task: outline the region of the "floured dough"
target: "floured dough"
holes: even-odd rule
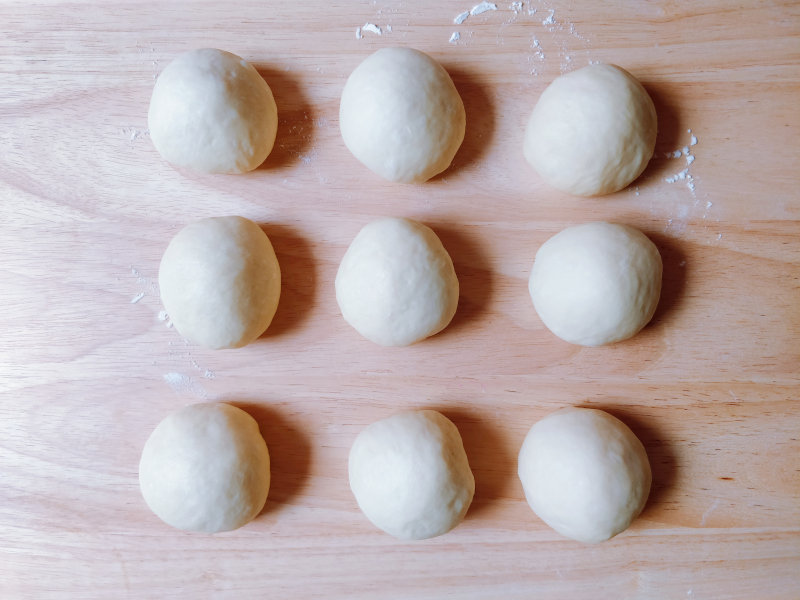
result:
[[[595,64],[563,75],[554,80],[541,95],[528,122],[524,140],[524,154],[527,160],[546,181],[555,188],[575,195],[586,196],[608,194],[624,188],[643,172],[654,151],[657,129],[657,119],[654,104],[642,85],[628,72],[617,66],[606,64]]]
[[[224,403],[202,403],[188,406],[166,417],[153,431],[143,448],[139,468],[139,478],[141,491],[149,508],[166,523],[178,529],[211,533],[235,529],[254,519],[264,507],[270,484],[270,460],[267,446],[254,419],[242,410]]]
[[[529,281],[529,291],[537,313],[547,327],[557,336],[569,342],[586,346],[598,346],[627,339],[639,332],[651,319],[659,301],[662,279],[662,262],[657,248],[644,234],[630,226],[600,222],[594,222],[567,228],[546,241],[537,252]]]
[[[360,433],[351,447],[349,458],[349,477],[351,489],[362,511],[375,526],[400,539],[424,539],[444,534],[461,522],[473,498],[475,484],[459,432],[454,424],[440,413],[430,410],[400,413],[372,424]]]
[[[434,232],[426,226],[411,220],[399,218],[384,218],[366,225],[356,236],[342,260],[335,281],[336,297],[344,319],[364,337],[382,346],[405,346],[419,341],[444,329],[455,314],[459,295],[459,286],[451,258]]]
[[[518,472],[528,502],[536,514],[551,527],[564,536],[587,543],[594,543],[606,540],[625,530],[642,510],[648,497],[652,476],[647,454],[642,444],[626,425],[611,415],[599,410],[567,407],[538,421],[527,434],[519,455]]]
[[[217,49],[206,48],[191,51],[179,56],[166,67],[156,81],[151,100],[148,117],[150,136],[156,148],[163,158],[175,166],[211,173],[239,173],[249,171],[259,166],[272,151],[277,129],[277,108],[270,88],[254,67],[237,55]]]
[[[413,48],[381,48],[364,60],[350,75],[343,90],[340,105],[340,128],[345,144],[355,157],[370,169],[387,180],[399,182],[423,182],[444,170],[450,165],[464,137],[466,119],[463,103],[450,77],[443,67],[428,55]]]
[[[280,295],[281,275],[276,255],[268,238],[258,225],[243,217],[228,216],[203,219],[184,228],[172,239],[162,258],[159,271],[159,283],[162,301],[176,329],[189,340],[212,349],[241,347],[255,340],[267,329],[276,311]]]

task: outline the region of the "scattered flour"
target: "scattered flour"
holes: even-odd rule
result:
[[[374,23],[367,22],[363,25],[355,29],[355,38],[361,40],[367,32],[381,37],[384,33],[392,33],[392,26],[387,24],[384,28]]]
[[[147,294],[157,295],[157,286],[155,281],[148,277],[143,276],[140,271],[131,265],[130,270],[131,275],[136,278],[136,281],[140,288],[138,292],[130,299],[130,304],[138,304]]]
[[[460,34],[458,31],[454,31],[451,35],[449,39],[450,44],[451,43],[456,43],[460,38]]]
[[[673,151],[664,154],[665,158],[675,159],[683,157],[686,162],[686,167],[680,171],[672,175],[665,178],[664,181],[668,183],[685,182],[687,187],[694,196],[696,189],[694,178],[690,171],[690,167],[694,162],[696,158],[693,153],[692,149],[698,142],[697,136],[693,134],[691,128],[686,131],[691,136],[689,145]]]
[[[690,193],[671,196],[674,204],[665,204],[663,198],[659,200],[652,199],[650,203],[650,211],[653,216],[669,216],[664,227],[664,232],[669,232],[674,235],[680,235],[691,225],[698,225],[698,219],[702,222],[700,226],[704,232],[710,235],[718,242],[723,236],[712,229],[710,223],[720,221],[719,216],[711,212],[714,205],[712,201],[699,198],[697,193],[696,180],[692,172],[692,168],[697,159],[693,152],[699,138],[688,128],[689,143],[675,150],[661,153],[658,156],[668,160],[682,160],[684,166],[680,170],[664,178],[663,181],[669,184],[679,183],[684,184]],[[668,214],[664,215],[664,207],[668,210]]]
[[[547,41],[556,44],[561,61],[560,69],[562,73],[574,68],[573,63],[577,49],[570,48],[567,42],[567,38],[571,37],[580,41],[584,51],[588,49],[589,45],[588,39],[578,33],[573,23],[556,18],[556,9],[543,5],[545,0],[537,0],[539,7],[533,6],[534,1],[513,0],[507,6],[507,10],[511,13],[510,17],[500,24],[500,33],[505,28],[517,23],[520,16],[526,14],[530,17],[538,14],[547,16],[541,16],[536,20],[552,34],[553,39]],[[453,24],[460,25],[465,23],[470,17],[488,12],[501,10],[496,3],[484,1],[456,15],[453,20]],[[531,64],[534,60],[545,61],[545,55],[538,39],[534,38],[537,43],[532,46],[533,54],[527,56],[527,61]],[[473,31],[467,32],[451,32],[449,42],[454,43],[465,36],[469,38],[473,36]],[[528,73],[538,76],[538,67],[530,65]],[[497,43],[501,47],[504,43],[504,38],[498,32]],[[527,27],[535,23],[524,23]],[[454,39],[454,33],[460,34]]]
[[[372,23],[365,23],[361,28],[362,32],[369,32],[381,36],[382,32],[381,28],[377,25]]]
[[[453,23],[457,25],[461,25],[471,16],[476,16],[489,11],[497,11],[497,4],[484,1],[474,6],[470,10],[460,13],[453,19]]]
[[[715,499],[713,503],[709,507],[703,514],[700,521],[700,526],[703,527],[706,525],[707,520],[714,511],[719,507],[720,503],[720,499]]]
[[[470,11],[470,15],[475,16],[483,13],[489,11],[497,11],[497,5],[489,2],[484,1],[479,4],[474,6]]]
[[[198,397],[205,400],[208,396],[207,393],[203,387],[191,377],[177,372],[170,372],[163,375],[164,380],[175,392],[185,394],[187,393]]]
[[[121,127],[119,132],[128,137],[128,141],[134,142],[140,138],[149,137],[150,134],[149,129],[141,129],[131,126],[129,127]]]

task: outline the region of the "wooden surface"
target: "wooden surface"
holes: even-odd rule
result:
[[[308,2],[3,2],[0,6],[0,195],[3,214],[0,271],[0,598],[569,598],[797,598],[800,593],[800,479],[798,473],[799,262],[800,10],[795,2],[525,2],[518,14],[506,2],[457,26],[452,19],[478,2]],[[655,484],[645,512],[628,531],[603,545],[589,546],[563,539],[530,512],[516,476],[516,455],[527,429],[546,413],[568,404],[605,408],[629,424],[648,448]],[[148,512],[137,487],[138,457],[149,432],[166,414],[190,402],[233,401],[258,419],[273,457],[272,489],[263,515],[239,531],[212,536],[173,531]],[[539,93],[555,76],[591,61],[620,63],[640,78],[657,103],[660,127],[656,156],[640,181],[612,197],[572,198],[547,187],[525,163],[521,151],[524,123]],[[409,45],[429,52],[447,67],[464,99],[468,116],[467,137],[451,169],[419,187],[385,183],[361,166],[345,149],[338,130],[338,98],[347,75],[368,53],[386,45]],[[538,321],[525,287],[534,254],[544,240],[566,226],[600,218],[639,226],[659,245],[665,264],[664,292],[653,324],[629,342],[605,348],[582,348],[559,341]],[[224,47],[255,63],[274,91],[281,116],[276,149],[260,170],[244,176],[209,176],[175,171],[161,160],[147,137],[146,113],[154,78],[177,53],[200,46]],[[162,319],[156,280],[159,258],[172,235],[195,218],[240,213],[261,223],[276,247],[285,284],[276,319],[265,337],[243,350],[213,352],[186,343]],[[398,542],[372,527],[358,509],[347,485],[346,456],[356,433],[377,418],[411,407],[439,408],[460,427],[477,483],[476,499],[463,525],[441,538],[413,543]],[[384,350],[360,338],[340,317],[332,288],[338,262],[360,226],[384,214],[414,217],[434,227],[453,257],[463,289],[458,314],[445,332],[411,348]],[[689,180],[665,181],[686,168],[686,159],[664,156],[689,144],[696,137]],[[382,28],[382,36],[355,30],[369,21]]]

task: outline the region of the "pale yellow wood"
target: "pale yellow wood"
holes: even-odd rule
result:
[[[457,26],[452,21],[474,1],[252,2],[3,2],[0,6],[0,191],[4,222],[0,245],[0,597],[5,598],[547,598],[796,598],[800,592],[800,480],[798,474],[800,327],[800,199],[798,195],[800,116],[800,11],[796,2],[530,2],[517,13],[506,2]],[[653,464],[656,481],[648,507],[630,530],[604,545],[586,546],[558,537],[529,511],[516,476],[516,454],[529,425],[553,409],[574,404],[608,408],[641,435]],[[171,410],[200,400],[227,400],[243,406],[259,420],[273,457],[273,486],[265,513],[242,530],[215,536],[178,533],[159,522],[145,507],[136,484],[139,452],[153,426]],[[607,198],[576,199],[547,188],[524,162],[521,151],[523,126],[537,96],[554,76],[593,60],[616,62],[640,77],[657,102],[660,126],[657,154],[643,177],[628,189]],[[450,70],[467,106],[468,134],[451,170],[426,185],[384,184],[349,156],[338,134],[338,96],[349,71],[368,53],[385,45],[410,45],[429,52]],[[635,339],[609,348],[583,349],[556,340],[540,323],[527,296],[527,277],[537,246],[564,226],[599,218],[634,224],[652,236],[665,258],[665,292],[654,322]],[[246,176],[206,176],[174,171],[159,158],[146,135],[146,108],[155,76],[176,53],[200,46],[222,47],[255,62],[275,93],[281,117],[276,150],[261,169]],[[214,352],[188,345],[161,320],[156,278],[159,258],[172,234],[194,218],[241,214],[264,224],[283,268],[284,291],[274,324],[266,336],[245,350]],[[347,486],[346,459],[352,438],[369,422],[406,407],[438,407],[460,427],[477,480],[477,496],[465,523],[446,536],[424,542],[400,543],[374,529],[359,512]],[[452,255],[462,284],[460,311],[447,331],[412,348],[383,350],[359,338],[339,316],[332,287],[338,262],[356,231],[371,218],[403,214],[433,226]],[[687,165],[664,154],[690,144],[689,128],[698,138],[689,172],[696,189],[664,181]],[[383,29],[356,39],[356,28],[370,22]]]

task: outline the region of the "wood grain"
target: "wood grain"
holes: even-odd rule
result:
[[[452,19],[472,3],[440,2],[66,2],[1,2],[0,8],[0,201],[3,207],[0,340],[0,596],[4,598],[519,598],[796,598],[800,589],[800,485],[798,454],[800,203],[797,184],[800,126],[800,9],[795,2],[529,2],[517,13],[505,3],[456,27]],[[258,419],[273,456],[272,490],[263,515],[239,531],[212,536],[176,532],[159,522],[145,507],[136,483],[139,452],[151,429],[170,411],[199,400],[230,400]],[[605,408],[629,424],[646,445],[656,478],[646,511],[626,533],[591,547],[563,539],[540,522],[526,505],[516,474],[516,453],[529,426],[547,413],[567,404]],[[555,76],[592,60],[620,63],[642,80],[657,104],[660,128],[656,155],[641,180],[620,193],[597,199],[572,198],[546,187],[525,163],[521,151],[523,126],[537,96]],[[450,170],[423,186],[392,185],[376,178],[346,152],[338,131],[338,97],[347,75],[369,52],[386,45],[408,45],[428,51],[448,68],[464,100],[468,117],[467,137]],[[561,342],[542,327],[525,287],[535,251],[545,239],[568,225],[602,218],[641,227],[658,244],[665,262],[664,294],[654,321],[635,339],[607,348],[581,348]],[[284,291],[274,324],[260,341],[242,350],[214,352],[188,345],[161,319],[156,276],[161,253],[176,230],[197,218],[236,213],[260,222],[274,243],[283,271]],[[275,151],[260,169],[245,176],[209,176],[175,171],[162,161],[147,138],[146,110],[154,78],[175,54],[200,46],[224,47],[255,63],[274,91],[281,117]],[[426,542],[400,543],[374,529],[359,511],[347,487],[346,462],[351,440],[367,423],[410,406],[438,408],[459,425],[477,481],[476,498],[465,522],[450,534]],[[338,314],[332,286],[339,259],[361,225],[383,214],[408,216],[432,225],[453,257],[463,290],[458,315],[445,332],[408,349],[381,349],[358,337]],[[665,181],[687,163],[664,155],[690,144],[689,128],[698,138],[690,171],[696,189]],[[367,21],[381,26],[384,35],[354,34]]]

